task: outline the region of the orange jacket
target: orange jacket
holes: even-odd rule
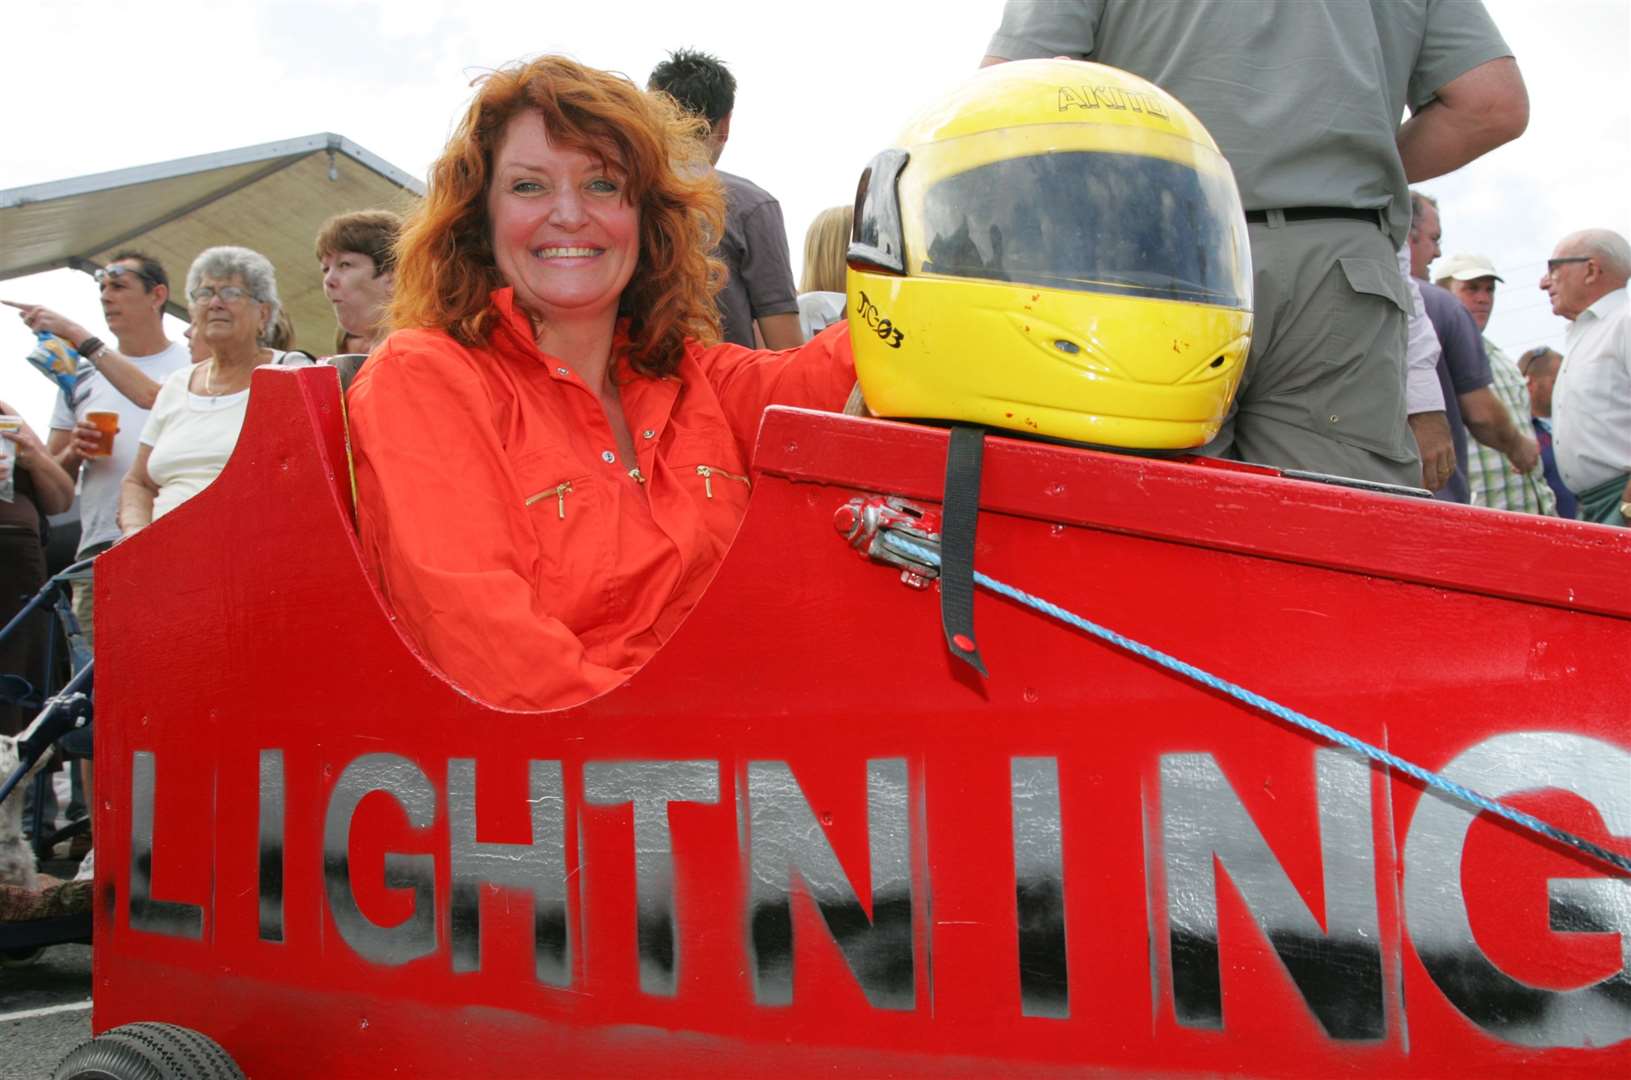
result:
[[[775,353],[689,342],[677,374],[660,380],[633,374],[620,361],[627,342],[621,325],[613,346],[622,382],[622,401],[645,484],[631,477],[595,393],[570,368],[537,349],[530,324],[507,287],[491,294],[499,317],[485,346],[468,349],[439,331],[398,331],[377,349],[348,391],[361,541],[370,570],[410,639],[455,683],[491,704],[518,709],[552,709],[580,703],[619,684],[665,642],[699,598],[720,564],[746,509],[751,451],[764,408],[772,403],[839,409],[855,382],[847,330],[837,325],[798,349]]]

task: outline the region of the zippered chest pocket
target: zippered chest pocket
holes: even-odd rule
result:
[[[745,516],[751,490],[751,482],[747,476],[734,470],[705,462],[675,466],[673,476],[689,499],[701,526],[722,546],[730,543]]]
[[[514,467],[522,511],[530,525],[537,545],[540,595],[550,595],[564,608],[555,614],[571,626],[575,619],[588,616],[595,605],[586,591],[588,583],[603,579],[606,569],[604,563],[615,549],[616,523],[609,520],[604,479],[584,471],[581,464],[564,457],[550,455],[516,462]]]
[[[575,530],[592,522],[598,527],[605,527],[599,520],[603,493],[601,479],[588,474],[564,475],[558,470],[553,472],[541,471],[531,475],[521,474],[522,487],[527,493],[523,499],[523,507],[535,527],[557,536],[563,527],[571,526]]]
[[[716,483],[736,495],[751,491],[751,483],[748,477],[727,471],[716,466],[699,464],[694,467],[695,474],[702,478],[703,489],[705,499],[711,500],[716,497]],[[739,484],[739,488],[732,487]]]
[[[580,477],[576,482],[579,487],[574,487],[574,481],[568,480],[525,497],[524,505],[530,508],[553,498],[557,518],[565,522],[567,515],[567,497],[577,492],[586,480]]]

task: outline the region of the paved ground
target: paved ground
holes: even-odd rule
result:
[[[90,1037],[91,947],[71,945],[47,948],[36,961],[22,966],[0,965],[0,1059],[0,1080],[38,1080],[50,1077],[57,1063],[75,1046]]]

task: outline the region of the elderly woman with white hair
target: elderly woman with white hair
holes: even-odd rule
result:
[[[280,308],[273,265],[263,255],[243,247],[224,246],[207,249],[192,264],[186,281],[195,345],[201,341],[210,358],[173,373],[162,386],[142,432],[136,458],[122,485],[119,525],[128,537],[207,487],[225,467],[242,428],[253,370],[263,365],[312,362],[305,354],[280,352],[262,344],[275,326]]]

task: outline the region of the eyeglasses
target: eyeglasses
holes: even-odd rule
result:
[[[1555,273],[1560,266],[1567,264],[1587,262],[1591,260],[1591,257],[1578,256],[1580,257],[1565,257],[1548,259],[1546,263],[1548,275]]]
[[[115,264],[94,271],[93,276],[99,286],[111,279],[116,282],[120,281],[126,274],[139,278],[152,286],[159,284],[153,277],[140,269]]]
[[[217,297],[228,303],[233,303],[251,296],[249,290],[234,286],[225,286],[218,289],[208,286],[202,286],[193,290],[188,294],[191,301],[195,303],[207,303]]]

